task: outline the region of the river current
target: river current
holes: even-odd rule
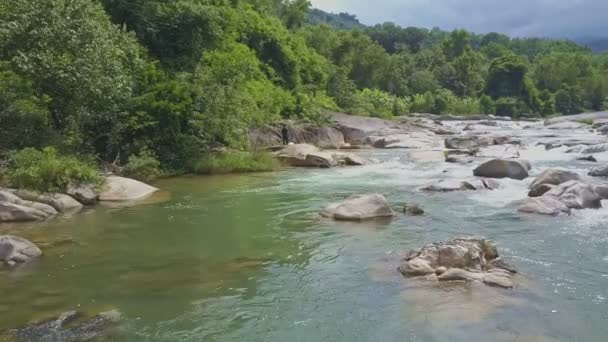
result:
[[[100,207],[44,223],[0,226],[0,233],[18,234],[39,244],[45,253],[42,259],[15,270],[0,269],[0,331],[74,309],[94,313],[115,308],[122,313],[123,319],[112,340],[123,341],[548,341],[607,341],[608,333],[608,209],[576,211],[572,216],[549,217],[518,214],[517,209],[534,177],[522,181],[502,180],[500,190],[424,194],[415,189],[438,180],[471,176],[474,164],[446,164],[440,147],[435,151],[365,149],[355,153],[378,160],[375,164],[359,167],[324,169],[291,169],[265,174],[172,178],[154,184],[163,190],[159,200],[140,206],[121,208]],[[484,236],[496,242],[500,254],[519,270],[515,289],[499,289],[473,283],[436,284],[402,277],[396,270],[401,253],[434,242],[469,235]],[[405,203],[418,203],[427,213],[419,218],[400,215],[391,220],[356,223],[339,223],[319,218],[318,211],[327,204],[356,193],[381,193],[397,208]],[[548,150],[535,144],[540,128],[526,140],[527,148],[520,150],[521,157],[532,162],[532,177],[550,167],[563,167],[585,176],[592,164],[576,160],[566,147]],[[503,124],[502,130],[513,129],[518,136],[527,137],[523,125]],[[597,159],[608,163],[608,154],[595,154]],[[490,148],[483,153],[505,153]],[[567,131],[570,136],[588,133]]]

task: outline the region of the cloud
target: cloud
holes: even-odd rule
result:
[[[608,21],[604,18],[608,10],[608,0],[404,0],[311,0],[314,7],[333,12],[348,12],[356,15],[364,24],[373,24],[389,21],[405,26],[412,26],[432,28],[437,27],[448,30],[462,28],[479,33],[496,32],[506,33],[512,36],[537,36],[573,38],[587,36],[608,36]]]

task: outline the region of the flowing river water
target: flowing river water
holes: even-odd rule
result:
[[[165,191],[162,200],[135,207],[117,208],[100,207],[41,224],[0,226],[0,233],[14,233],[39,243],[45,254],[42,259],[14,270],[0,269],[0,331],[73,309],[94,313],[117,308],[124,318],[112,339],[120,341],[606,341],[608,334],[608,209],[576,211],[573,216],[547,217],[517,214],[518,203],[525,198],[531,178],[524,181],[502,180],[500,190],[428,194],[415,191],[419,186],[442,179],[471,176],[472,165],[444,164],[441,152],[425,153],[407,150],[363,150],[359,154],[378,159],[378,163],[360,167],[326,169],[291,169],[265,174],[173,178],[154,184]],[[515,289],[499,289],[473,283],[433,284],[420,280],[403,278],[396,270],[400,253],[433,242],[468,235],[484,236],[495,241],[501,254],[520,271]],[[392,220],[361,223],[337,223],[318,217],[321,207],[355,193],[381,192],[396,207],[406,202],[421,204],[427,215],[418,217],[398,216]],[[563,148],[546,151],[543,147],[530,145],[520,156],[531,161],[534,175],[549,167],[564,167],[585,175],[591,164],[578,161]]]

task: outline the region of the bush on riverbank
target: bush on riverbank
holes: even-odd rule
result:
[[[10,186],[44,192],[65,192],[70,185],[92,184],[96,186],[101,185],[102,178],[93,163],[81,160],[73,156],[67,156],[59,154],[54,148],[49,147],[39,150],[32,148],[27,148],[14,153],[10,156],[3,172],[5,178]]]
[[[149,151],[145,150],[137,155],[133,155],[129,157],[127,165],[125,167],[123,172],[125,176],[139,180],[143,182],[149,182],[157,178],[162,175],[161,165],[157,158]]]
[[[193,172],[197,174],[217,174],[238,173],[261,172],[276,170],[280,166],[278,161],[269,153],[265,152],[244,152],[230,151],[232,152],[212,153],[206,154],[197,161],[193,167]]]

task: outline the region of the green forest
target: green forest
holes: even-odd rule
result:
[[[327,110],[387,118],[411,113],[492,114],[515,117],[541,117],[608,108],[608,54],[596,54],[572,41],[508,37],[499,33],[475,34],[461,30],[446,32],[438,29],[406,28],[390,23],[368,27],[327,20],[317,14],[312,21],[310,3],[306,0],[14,0],[0,2],[0,153],[10,162],[29,156],[40,158],[61,155],[77,156],[84,160],[114,162],[136,169],[148,165],[170,172],[192,172],[193,162],[219,146],[242,152],[248,150],[248,129],[288,119],[324,124]],[[18,150],[21,158],[11,158]]]

